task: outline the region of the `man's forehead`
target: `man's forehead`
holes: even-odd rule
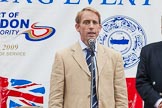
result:
[[[88,21],[98,21],[100,19],[96,16],[95,18],[95,16],[91,17],[93,16],[82,16],[81,19],[83,21],[87,20]]]
[[[97,14],[91,11],[84,11],[81,16],[81,22],[86,21],[94,21],[99,22],[99,17],[96,15]]]

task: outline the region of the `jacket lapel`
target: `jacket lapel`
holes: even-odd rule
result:
[[[156,59],[158,62],[161,69],[162,71],[162,61],[160,57],[161,57],[162,57],[162,52],[161,47],[162,49],[162,42],[160,42],[160,44],[157,48],[156,52],[155,53],[155,57],[159,57],[160,58],[156,58]]]
[[[72,46],[72,51],[73,51],[72,55],[81,68],[90,76],[90,73],[87,65],[86,62],[83,52],[79,43],[78,41],[74,46],[73,48]]]
[[[106,54],[103,47],[100,44],[98,44],[98,49],[97,49],[97,69],[98,69],[98,75],[100,75],[101,72],[104,65],[106,63],[106,60],[105,59],[106,59]],[[105,58],[105,59],[104,58]]]

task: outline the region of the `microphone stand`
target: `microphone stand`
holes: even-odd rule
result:
[[[95,58],[94,54],[95,55],[93,50],[91,48],[91,64],[90,68],[91,76],[91,85],[90,89],[91,87],[90,94],[90,108],[92,108],[93,104],[92,102],[93,98],[92,94],[93,96],[93,83],[94,85],[93,77],[95,74],[93,71],[93,67],[95,67],[94,64],[94,56]]]
[[[93,86],[95,83],[93,79],[93,78],[97,76],[95,75],[96,69],[94,72],[93,69],[95,69],[95,62],[94,64],[95,57],[94,59],[95,55],[95,44],[96,40],[94,39],[89,39],[88,42],[91,52],[91,59],[90,60],[91,64],[90,68],[91,76],[91,85],[90,90],[91,88],[90,93],[91,97],[90,95],[91,99],[90,97],[90,108],[94,107],[93,106],[93,95],[94,91]]]

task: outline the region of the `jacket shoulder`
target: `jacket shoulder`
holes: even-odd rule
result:
[[[162,41],[158,42],[156,42],[148,44],[143,47],[143,49],[151,48],[155,48],[161,46],[162,48]]]

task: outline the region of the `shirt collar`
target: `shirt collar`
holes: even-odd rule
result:
[[[79,43],[83,51],[84,50],[86,50],[84,49],[89,47],[85,45],[81,40],[82,39],[79,39]],[[95,44],[95,52],[97,52],[97,41]]]

